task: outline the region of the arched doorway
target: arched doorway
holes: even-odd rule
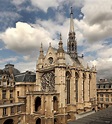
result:
[[[36,124],[41,124],[41,119],[39,117],[36,121]]]
[[[35,111],[39,111],[41,108],[41,98],[39,97],[37,97],[35,101]]]
[[[53,107],[54,111],[58,111],[58,100],[56,96],[54,96],[53,99]]]
[[[14,124],[14,123],[13,119],[8,119],[2,124]]]

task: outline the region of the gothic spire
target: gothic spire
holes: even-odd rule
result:
[[[70,20],[70,31],[69,32],[73,33],[74,31],[74,26],[73,15],[73,11],[71,6]]]
[[[75,36],[74,26],[73,13],[72,7],[71,6],[70,19],[70,25],[69,36],[67,44],[67,53],[72,57],[70,58],[76,59],[77,57],[77,42]]]

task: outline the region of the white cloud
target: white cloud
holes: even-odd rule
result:
[[[11,2],[16,5],[19,5],[25,2],[27,0],[12,0]]]
[[[32,4],[32,5],[37,7],[45,12],[47,12],[48,8],[51,7],[57,8],[58,5],[59,7],[59,4],[57,0],[41,0],[40,2],[36,0],[31,0]]]
[[[24,72],[28,70],[35,72],[36,70],[36,61],[30,61],[32,62],[27,61],[29,62],[20,62],[15,65],[15,69],[16,67],[19,71],[20,69],[20,72]]]
[[[82,20],[78,22],[77,21],[80,30],[81,28],[82,30],[82,32],[85,38],[90,42],[93,41],[91,42],[102,40],[109,38],[111,38],[112,36],[112,26],[111,28],[112,22],[112,1],[110,0],[101,0],[103,1],[97,0],[85,0],[84,5],[81,10],[84,15],[84,16],[83,20]]]
[[[45,48],[48,47],[49,42],[50,42],[54,45],[55,45],[55,41],[52,40],[49,32],[47,31],[43,28],[38,25],[36,26],[38,27],[34,28],[30,25],[26,23],[21,22],[17,22],[16,24],[16,28],[8,28],[5,32],[0,34],[0,36],[1,40],[5,43],[6,47],[6,48],[22,53],[29,53],[33,50],[37,50],[40,46],[41,43],[43,43]]]
[[[97,69],[98,73],[97,71],[97,75],[98,79],[105,78],[112,78],[112,57],[110,58],[98,58],[95,60],[94,61],[90,61],[91,64],[96,65]]]
[[[0,64],[8,63],[12,62],[16,62],[17,61],[17,57],[10,57],[8,58],[1,58],[0,60]]]
[[[54,9],[60,8],[58,9],[63,9],[63,5],[68,5],[74,7],[74,6],[77,7],[82,7],[84,3],[84,0],[68,0],[70,1],[64,0],[41,0],[41,2],[39,2],[35,0],[31,0],[32,5],[44,11],[45,12],[47,12],[48,8],[50,8],[50,7]]]

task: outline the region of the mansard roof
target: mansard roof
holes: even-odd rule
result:
[[[15,76],[15,81],[18,82],[35,82],[36,80],[36,74],[35,73],[30,71],[25,71],[27,72],[21,73]]]
[[[75,65],[75,66],[79,67],[83,67],[82,66],[86,68],[87,68],[87,63],[85,62],[83,57],[82,56],[78,56],[78,58],[74,60],[75,59],[72,59],[70,55],[65,51],[64,50],[65,54],[65,59],[66,65],[71,65],[72,67],[74,63]],[[52,49],[56,52],[54,53],[57,53],[57,49],[55,48]]]

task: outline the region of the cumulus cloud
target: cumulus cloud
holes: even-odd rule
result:
[[[111,38],[112,36],[112,25],[111,27],[112,23],[112,1],[110,0],[101,0],[103,1],[97,0],[85,0],[84,5],[81,10],[84,15],[84,16],[82,20],[77,22],[79,26],[79,29],[82,29],[82,32],[85,38],[87,38],[88,41],[91,42],[103,40],[109,38]]]
[[[49,42],[50,42],[54,45],[55,45],[55,41],[52,40],[49,32],[47,31],[43,28],[38,25],[36,26],[38,27],[34,28],[30,25],[26,23],[21,22],[17,22],[15,28],[9,28],[4,32],[0,34],[0,36],[1,40],[5,43],[6,47],[6,48],[22,53],[27,53],[31,52],[31,51],[39,48],[41,43],[43,43],[45,48],[48,46]]]

